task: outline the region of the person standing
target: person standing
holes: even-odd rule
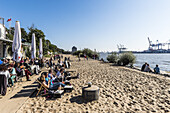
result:
[[[5,64],[1,64],[0,67],[0,94],[3,96],[5,96],[7,91],[8,79],[10,78],[10,74]]]
[[[79,61],[81,61],[80,56],[80,52],[78,56]]]
[[[84,55],[84,59],[86,60],[86,56],[87,57],[85,53]]]

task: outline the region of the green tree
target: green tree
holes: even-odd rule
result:
[[[15,29],[14,27],[11,27],[11,29],[6,28],[6,33],[7,31],[6,37],[11,40],[13,40],[14,33]],[[24,28],[21,28],[21,38],[26,39],[27,39],[28,35]]]
[[[13,40],[14,32],[15,28],[14,30],[14,26],[13,28],[12,26],[10,31],[7,27],[6,29],[6,33],[7,31],[6,37],[11,40]]]
[[[28,38],[28,35],[24,28],[21,28],[21,38],[26,39]]]
[[[46,44],[48,48],[52,45],[51,44],[50,40],[46,40]]]
[[[56,45],[52,44],[50,44],[49,47],[50,50],[52,50],[52,52],[57,52],[57,48],[58,49]]]
[[[80,50],[76,51],[72,54],[74,55],[78,55],[77,56],[81,53],[83,52]]]
[[[91,50],[91,49],[86,48],[82,50],[82,53],[87,55],[88,57],[93,58],[95,55],[96,60],[97,59],[99,58],[99,54],[96,52]]]
[[[33,27],[35,26],[33,24],[29,29],[28,27],[29,31],[27,39],[27,42],[31,43],[32,39],[32,34],[35,33],[37,49],[38,51],[39,45],[39,39],[42,38],[43,50],[43,54],[47,54],[48,49],[47,46],[45,38],[45,35],[43,31],[39,29]]]

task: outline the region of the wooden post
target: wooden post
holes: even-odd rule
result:
[[[86,100],[88,101],[97,100],[99,99],[99,87],[93,85],[90,87],[83,87],[82,90],[82,97]]]

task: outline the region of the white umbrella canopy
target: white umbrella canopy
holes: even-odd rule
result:
[[[43,55],[43,51],[42,44],[42,38],[40,38],[39,49],[39,56],[42,60]]]
[[[31,51],[31,58],[34,59],[36,58],[36,46],[35,33],[33,33],[32,36]]]
[[[16,61],[20,61],[22,56],[21,51],[21,32],[20,25],[19,21],[16,21],[15,25],[15,29],[14,34],[12,47],[13,55],[13,60]]]

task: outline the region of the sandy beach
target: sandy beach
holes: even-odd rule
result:
[[[71,80],[71,84],[74,86],[74,90],[70,93],[65,93],[62,98],[58,98],[51,100],[46,100],[46,98],[41,96],[28,98],[27,100],[17,112],[20,113],[59,113],[57,112],[63,113],[63,112],[67,113],[71,112],[76,113],[88,112],[92,113],[101,112],[113,112],[117,113],[122,112],[140,112],[138,113],[145,112],[170,112],[170,80],[169,78],[158,75],[142,72],[124,67],[112,66],[108,63],[103,63],[99,61],[91,60],[91,59],[87,61],[82,58],[79,63],[78,58],[71,56],[71,69],[75,69],[78,71],[72,74],[73,76],[77,74],[77,72],[80,73],[80,78]],[[88,102],[81,97],[82,91],[82,87],[86,85],[88,82],[92,82],[93,85],[97,85],[100,89],[100,95],[99,100],[90,102]]]

